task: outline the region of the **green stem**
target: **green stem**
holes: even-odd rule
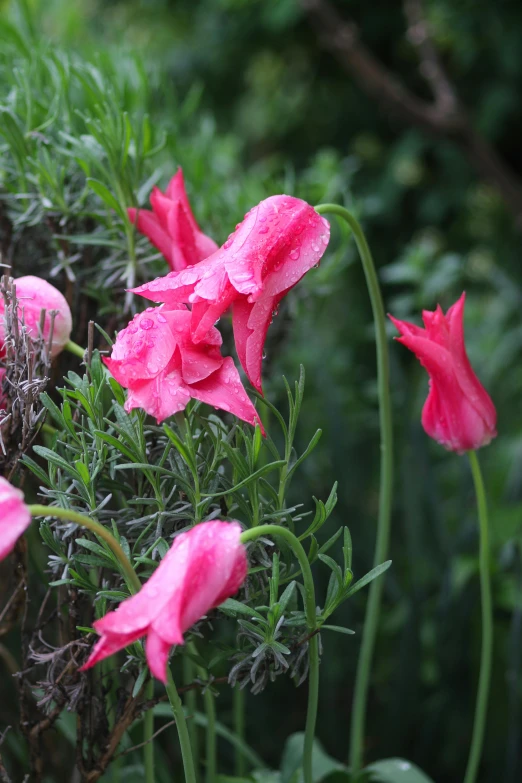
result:
[[[245,740],[245,695],[243,690],[237,684],[233,691],[233,704],[234,726],[234,732],[243,744]],[[237,746],[235,749],[235,775],[243,778],[246,772],[245,759],[243,754]]]
[[[83,360],[85,355],[85,349],[81,347],[81,346],[70,340],[64,345],[64,350],[67,350],[73,354],[77,356]]]
[[[306,552],[296,536],[288,529],[280,526],[267,524],[252,528],[242,533],[240,539],[243,544],[262,536],[279,536],[285,539],[293,550],[299,563],[302,572],[305,597],[304,601],[307,626],[310,635],[309,644],[309,668],[308,701],[303,754],[303,775],[304,783],[313,783],[312,764],[313,745],[317,715],[319,686],[319,663],[317,625],[315,591],[312,573]]]
[[[168,682],[166,686],[167,693],[176,722],[180,744],[185,776],[185,783],[196,783],[196,776],[188,728],[181,700],[177,691],[170,669],[168,669]]]
[[[191,719],[188,725],[191,746],[196,763],[196,774],[198,774],[198,762],[200,758],[199,749],[199,744],[198,727],[195,720]],[[184,685],[191,685],[195,678],[195,666],[193,660],[185,653],[182,658]],[[197,693],[195,689],[191,689],[186,692],[185,697],[188,712],[190,716],[194,716],[197,711]],[[191,643],[189,642],[186,648],[190,649]]]
[[[335,214],[346,221],[353,233],[363,267],[372,308],[376,337],[381,450],[379,515],[374,556],[374,567],[387,560],[390,536],[393,477],[392,415],[389,382],[389,361],[387,343],[385,313],[377,275],[371,252],[360,224],[345,208],[334,204],[324,204],[316,207],[316,212]],[[378,579],[371,583],[357,667],[352,712],[350,744],[350,764],[353,776],[360,771],[363,760],[363,747],[368,694],[371,668],[379,620],[384,580]]]
[[[206,783],[215,783],[217,776],[217,752],[216,729],[216,714],[214,696],[210,689],[207,687],[204,692],[203,696],[206,717],[205,738],[206,752],[205,756],[206,768]],[[198,652],[195,642],[192,639],[187,646],[187,651],[197,656]],[[208,671],[202,667],[198,666],[198,675],[204,680],[208,679]],[[192,741],[192,734],[195,727],[195,721],[192,719],[189,731]],[[190,716],[194,718],[196,710],[194,705],[194,709],[190,712]],[[193,691],[189,691],[187,695],[194,693]],[[194,750],[194,743],[192,747]]]
[[[486,723],[492,664],[493,634],[493,615],[490,576],[490,557],[487,504],[482,475],[476,452],[472,451],[467,454],[470,461],[477,501],[480,536],[480,575],[482,619],[482,634],[481,661],[472,739],[464,783],[475,783],[481,757]]]
[[[130,591],[134,593],[138,592],[141,588],[141,583],[135,571],[119,543],[108,529],[93,519],[73,510],[58,507],[35,504],[28,506],[30,514],[34,517],[53,517],[68,520],[88,529],[104,540],[109,546],[119,562],[123,573]]]
[[[207,687],[203,696],[207,720],[206,735],[206,783],[216,783],[217,777],[217,753],[216,730],[216,719],[215,698],[209,687]],[[206,672],[201,673],[207,676]]]
[[[155,783],[154,760],[154,746],[152,738],[154,734],[154,713],[151,708],[145,713],[143,727],[144,755],[144,768],[145,774],[144,783]],[[153,699],[154,695],[154,681],[151,679],[146,687],[144,697],[147,701]]]

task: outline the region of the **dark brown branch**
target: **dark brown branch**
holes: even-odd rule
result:
[[[327,0],[300,0],[316,24],[323,46],[332,52],[340,63],[358,82],[363,89],[405,122],[420,128],[440,138],[451,140],[458,145],[476,171],[496,188],[515,218],[518,227],[522,229],[522,183],[512,172],[492,146],[476,132],[444,72],[422,16],[422,8],[419,2],[407,2],[410,31],[414,28],[413,39],[421,57],[421,73],[430,85],[435,97],[433,104],[420,99],[407,88],[373,56],[360,40],[358,29],[354,23],[341,17]]]
[[[429,26],[423,12],[422,0],[404,0],[404,9],[409,26],[407,32],[407,37],[411,44],[417,48],[420,60],[419,72],[430,86],[436,105],[441,113],[448,115],[459,111],[459,103],[455,91],[446,74],[441,62],[436,48],[430,35]]]

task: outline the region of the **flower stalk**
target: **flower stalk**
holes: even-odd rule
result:
[[[475,783],[482,753],[487,713],[491,677],[493,642],[493,615],[490,576],[490,555],[487,502],[481,470],[476,451],[470,451],[468,455],[471,466],[477,501],[480,537],[480,556],[479,561],[481,593],[482,627],[481,661],[472,739],[464,783]]]
[[[304,783],[313,783],[312,765],[313,747],[317,717],[319,686],[319,657],[317,624],[315,590],[313,578],[307,555],[302,545],[296,536],[287,528],[268,524],[249,529],[241,534],[240,541],[244,544],[262,536],[279,536],[285,539],[294,552],[301,569],[305,594],[304,600],[307,628],[310,635],[309,642],[309,668],[308,701],[303,754],[303,775]]]
[[[314,208],[320,214],[334,214],[343,219],[351,229],[361,258],[371,303],[375,327],[377,356],[377,369],[380,427],[380,489],[379,512],[374,558],[374,568],[387,559],[390,538],[393,482],[393,443],[392,416],[389,375],[389,357],[387,343],[385,312],[374,262],[365,236],[359,223],[346,208],[333,204],[322,204]],[[354,776],[360,771],[363,761],[363,746],[370,675],[381,608],[384,580],[376,579],[371,583],[357,668],[352,711],[350,742],[350,768]]]

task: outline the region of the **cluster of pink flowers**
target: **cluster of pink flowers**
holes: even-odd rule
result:
[[[160,304],[136,315],[118,335],[110,357],[103,360],[116,380],[128,390],[126,409],[141,408],[160,421],[185,408],[191,397],[222,409],[253,425],[261,423],[232,359],[221,355],[222,337],[213,324],[231,307],[237,357],[252,385],[262,394],[261,365],[266,334],[281,299],[321,259],[329,240],[329,224],[307,202],[285,195],[270,197],[252,209],[220,248],[198,228],[186,195],[181,169],[171,181],[165,194],[155,187],[151,196],[152,211],[129,209],[129,217],[163,254],[173,271],[133,290],[136,294]],[[196,621],[237,591],[247,576],[246,551],[240,540],[241,526],[236,522],[204,522],[176,537],[169,552],[140,591],[93,624],[100,636],[83,670],[145,636],[147,661],[153,675],[165,682],[170,647],[183,643],[183,635]],[[465,294],[444,314],[441,309],[423,312],[424,328],[391,317],[404,344],[415,353],[428,372],[431,384],[421,419],[427,433],[445,447],[458,453],[485,446],[496,434],[496,413],[493,403],[472,369],[465,350],[463,323]],[[42,309],[57,310],[51,350],[55,356],[69,341],[72,323],[69,307],[61,294],[40,278],[24,277],[15,282],[29,333],[36,331]],[[0,559],[8,555],[32,519],[21,492],[0,477]],[[43,336],[50,337],[50,319],[46,316]],[[0,320],[0,356],[4,337]]]
[[[182,173],[180,169],[170,182],[165,194],[155,187],[150,198],[152,211],[129,208],[129,217],[164,255],[173,271],[133,290],[137,294],[163,305],[134,319],[118,336],[107,365],[118,381],[129,390],[127,408],[141,407],[160,421],[185,407],[191,397],[214,405],[252,424],[259,420],[254,408],[243,387],[232,359],[220,355],[221,338],[213,325],[230,307],[237,355],[249,380],[258,391],[262,393],[261,370],[264,344],[267,331],[281,299],[322,258],[329,240],[329,224],[307,203],[297,198],[281,195],[268,198],[252,209],[220,248],[198,228],[186,195]]]

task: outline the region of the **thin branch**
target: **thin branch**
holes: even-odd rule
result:
[[[422,8],[419,2],[407,2],[410,35],[413,26],[413,37],[421,58],[421,73],[428,82],[435,96],[434,102],[430,103],[419,98],[379,62],[360,40],[358,28],[352,21],[342,18],[328,0],[300,0],[316,24],[321,41],[327,50],[332,52],[340,63],[358,82],[363,89],[405,122],[420,128],[438,137],[450,140],[457,144],[475,170],[496,188],[515,218],[517,227],[522,229],[522,182],[511,170],[492,146],[475,130],[462,105],[458,100],[456,91],[450,83],[444,72],[422,16]]]
[[[161,734],[162,732],[176,724],[176,720],[173,720],[164,725],[153,734],[148,740],[141,743],[133,746],[125,750],[114,756],[113,760],[115,760],[134,751],[138,750],[145,746],[151,742]]]
[[[429,25],[424,15],[422,0],[404,0],[404,10],[409,26],[407,32],[407,37],[411,44],[417,48],[420,59],[419,72],[430,86],[434,97],[436,106],[442,114],[451,114],[459,111],[459,102],[455,91],[446,74],[441,62],[436,48],[430,34]]]

